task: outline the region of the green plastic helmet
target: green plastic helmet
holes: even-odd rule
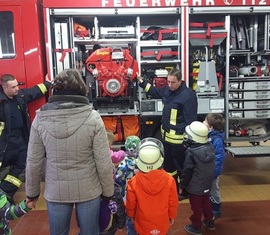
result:
[[[139,145],[140,139],[138,136],[132,135],[134,136],[129,136],[126,138],[125,145],[126,152],[128,155],[129,156],[134,156],[138,153],[136,152],[138,143]]]

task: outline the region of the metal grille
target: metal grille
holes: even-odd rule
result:
[[[252,146],[248,147],[226,147],[226,150],[234,157],[270,157],[270,146]]]

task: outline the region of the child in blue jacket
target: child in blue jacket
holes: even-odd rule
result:
[[[221,215],[221,204],[222,204],[219,185],[219,176],[221,175],[223,168],[224,161],[226,156],[224,145],[225,134],[223,130],[224,126],[224,119],[222,115],[217,113],[209,113],[206,117],[204,121],[204,124],[208,127],[209,131],[208,135],[209,139],[209,141],[213,144],[215,152],[215,169],[214,178],[211,189],[210,194],[210,199],[212,203],[213,214],[215,219],[219,218]]]

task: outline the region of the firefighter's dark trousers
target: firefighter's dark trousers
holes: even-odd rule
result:
[[[12,199],[14,195],[20,186],[21,184],[21,180],[19,179],[19,175],[25,170],[27,153],[27,145],[24,140],[21,134],[21,130],[12,130],[9,136],[8,143],[4,159],[2,163],[2,167],[6,167],[9,166],[9,171],[7,175],[3,178],[1,179],[0,188]]]
[[[185,158],[185,149],[183,145],[181,144],[171,144],[167,142],[163,142],[164,146],[164,156],[165,154],[164,161],[164,170],[173,176],[175,180],[177,188],[177,192],[179,189],[179,177],[181,177],[181,174],[183,169]]]

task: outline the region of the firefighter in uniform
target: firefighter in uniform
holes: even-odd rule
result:
[[[181,175],[185,158],[185,149],[183,145],[183,136],[186,126],[197,120],[197,96],[191,89],[187,87],[185,83],[182,79],[181,71],[177,69],[172,69],[167,76],[167,81],[168,85],[160,88],[152,86],[151,84],[143,80],[141,76],[137,73],[137,79],[140,87],[142,88],[153,97],[162,99],[163,107],[161,125],[161,135],[163,142],[165,151],[164,166],[165,170],[174,177],[178,190],[179,188],[179,178]]]
[[[47,76],[44,84],[39,84],[31,88],[19,90],[18,82],[11,74],[6,74],[1,77],[0,96],[0,165],[0,169],[9,166],[9,173],[1,180],[0,187],[7,195],[10,202],[13,202],[13,197],[21,184],[21,180],[19,179],[19,175],[24,172],[25,168],[27,153],[27,148],[30,128],[31,124],[26,104],[44,95],[48,90],[51,84]]]

